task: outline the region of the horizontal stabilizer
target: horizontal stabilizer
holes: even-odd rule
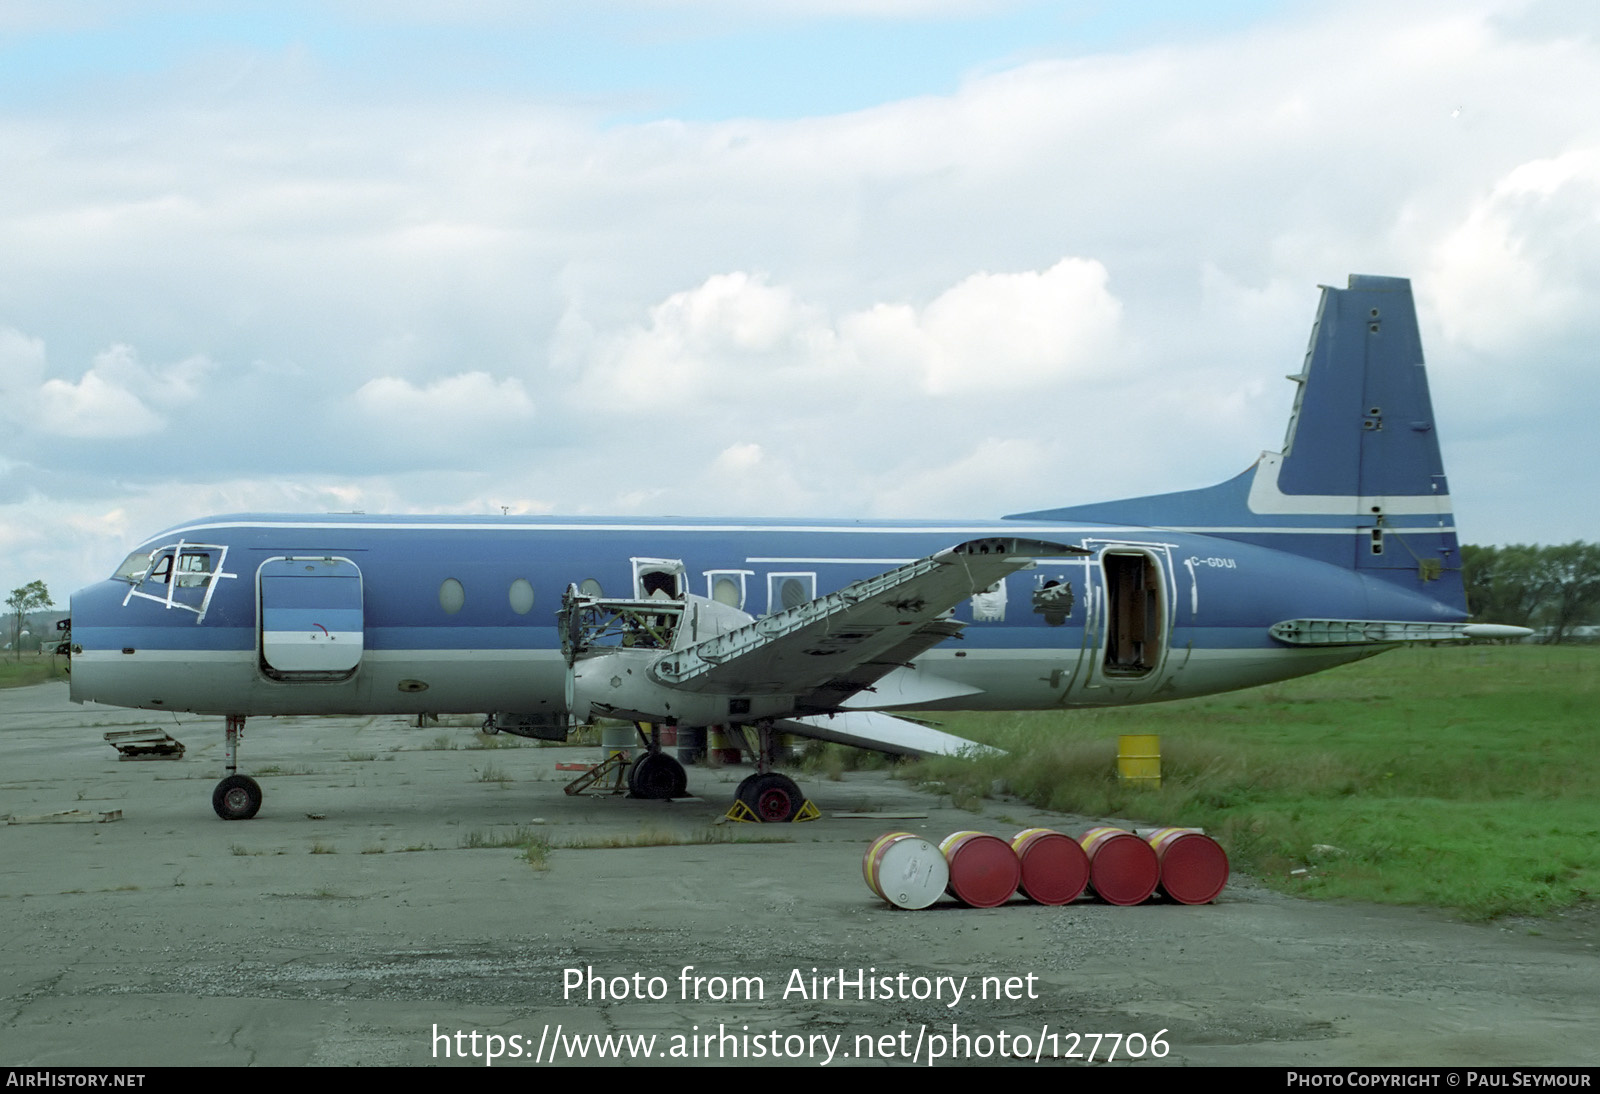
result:
[[[1510,625],[1331,619],[1298,619],[1279,622],[1268,629],[1272,637],[1287,644],[1299,646],[1327,646],[1382,645],[1412,642],[1496,639],[1520,639],[1533,633],[1530,629]]]

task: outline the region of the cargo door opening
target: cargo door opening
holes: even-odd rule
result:
[[[1104,648],[1103,672],[1107,677],[1140,678],[1148,675],[1160,666],[1166,643],[1165,624],[1166,610],[1162,572],[1158,560],[1146,551],[1129,549],[1107,550],[1101,555],[1106,595],[1106,638]]]

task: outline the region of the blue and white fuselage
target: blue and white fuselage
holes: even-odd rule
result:
[[[177,584],[164,575],[112,579],[81,591],[73,598],[73,697],[107,704],[226,714],[392,713],[561,710],[567,669],[555,618],[569,584],[597,595],[640,596],[641,559],[680,565],[689,591],[763,617],[785,609],[784,594],[809,600],[968,540],[1015,535],[1086,549],[1086,555],[1044,561],[953,608],[962,635],[917,657],[917,669],[961,688],[947,699],[929,693],[914,704],[929,709],[1042,709],[1166,700],[1245,687],[1312,672],[1376,652],[1372,645],[1294,646],[1272,637],[1269,626],[1286,620],[1336,618],[1457,623],[1463,615],[1450,605],[1351,569],[1237,541],[1145,528],[1036,522],[852,522],[411,517],[246,515],[212,518],[174,527],[137,548],[137,557],[180,556]],[[359,589],[357,616],[333,630],[358,660],[322,676],[273,671],[263,570],[277,561],[343,559]],[[1135,668],[1115,664],[1118,622],[1109,611],[1120,567],[1142,586],[1143,661]],[[1034,607],[1042,590],[1071,589],[1066,612]],[[184,587],[184,572],[205,576]]]
[[[231,515],[186,522],[142,543],[114,576],[73,596],[71,630],[74,700],[227,715],[230,772],[237,729],[246,715],[488,712],[528,736],[563,736],[572,723],[606,715],[648,724],[755,726],[905,752],[952,751],[963,743],[885,712],[901,709],[1031,710],[1160,701],[1236,689],[1317,671],[1407,642],[1494,633],[1467,625],[1459,552],[1408,281],[1352,275],[1348,289],[1324,288],[1282,452],[1268,452],[1238,477],[1205,489],[966,522]],[[683,772],[652,744],[635,785],[663,797],[681,790]],[[252,816],[261,796],[253,781],[235,774],[219,785],[213,804],[224,817]],[[797,792],[780,776],[766,776],[749,795],[754,812],[786,820]]]

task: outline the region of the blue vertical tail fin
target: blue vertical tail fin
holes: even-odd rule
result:
[[[1303,367],[1292,379],[1299,385],[1282,453],[1266,453],[1245,473],[1210,488],[1014,515],[1015,519],[1101,522],[1171,528],[1252,543],[1321,560],[1414,590],[1464,613],[1465,601],[1453,514],[1438,443],[1410,282],[1400,278],[1351,275],[1346,289],[1325,287]]]

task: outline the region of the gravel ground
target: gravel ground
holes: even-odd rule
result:
[[[410,726],[402,719],[264,719],[248,724],[241,768],[260,777],[267,799],[256,820],[226,823],[212,815],[209,793],[221,772],[221,721],[73,706],[55,684],[0,692],[0,814],[31,818],[70,810],[122,812],[115,822],[0,825],[0,938],[0,1065],[355,1064],[524,1065],[575,1056],[610,1064],[725,1061],[838,1066],[1046,1061],[1057,1055],[1136,1065],[1592,1065],[1600,1060],[1600,923],[1592,909],[1556,919],[1469,926],[1428,911],[1300,902],[1237,875],[1215,905],[962,908],[945,901],[923,912],[891,911],[866,890],[860,857],[876,835],[905,828],[936,840],[968,827],[1005,835],[1038,824],[1077,833],[1098,819],[1050,814],[1001,800],[975,816],[876,772],[801,779],[824,818],[793,826],[717,825],[745,768],[690,768],[694,800],[667,803],[562,794],[556,763],[591,760],[595,749],[473,749],[469,730]],[[181,761],[119,762],[101,735],[128,725],[162,725],[189,748]],[[627,840],[647,831],[690,840],[709,834],[789,842],[576,848],[575,841]],[[524,826],[555,845],[540,870],[515,849],[470,846],[510,836]],[[834,816],[866,810],[917,814],[911,818]]]

